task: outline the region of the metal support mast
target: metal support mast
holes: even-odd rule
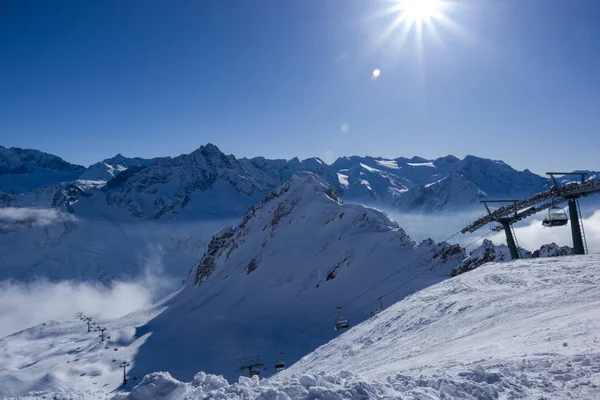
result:
[[[580,221],[579,209],[577,204],[579,196],[569,196],[568,199],[569,214],[571,226],[574,254],[581,255],[586,254]],[[585,183],[585,179],[586,173],[580,173],[574,172],[570,173],[560,172],[549,172],[547,173],[551,178],[555,188],[559,186],[554,175],[562,175],[560,176],[573,175],[580,176],[581,180],[581,183]]]
[[[568,202],[571,226],[574,254],[581,255],[585,254],[585,248],[583,242],[582,231],[581,229],[577,204],[577,198],[571,198]]]
[[[265,365],[259,361],[259,356],[255,356],[253,357],[249,357],[241,360],[241,365],[239,369],[238,367],[238,372],[243,372],[244,370],[248,370],[249,378],[255,375],[259,375],[259,369]]]
[[[511,259],[515,260],[520,258],[516,243],[511,229],[510,220],[503,219],[499,221],[504,229],[506,235],[507,243],[511,255]]]
[[[126,368],[130,366],[130,363],[126,361],[122,361],[119,366],[119,367],[123,368],[123,385],[127,384],[126,372]]]

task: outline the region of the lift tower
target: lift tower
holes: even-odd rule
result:
[[[582,226],[580,223],[580,217],[578,200],[581,196],[576,194],[574,195],[567,195],[563,197],[568,200],[569,215],[571,226],[574,254],[584,254],[586,253],[582,231]],[[582,185],[585,181],[586,173],[579,173],[575,172],[571,173],[557,172],[549,172],[546,174],[550,176],[553,183],[553,189],[558,189],[558,184],[555,178],[555,175],[565,176],[569,175],[580,176]]]
[[[265,365],[259,361],[259,356],[254,356],[252,357],[248,357],[240,360],[241,366],[238,368],[237,372],[243,372],[244,370],[248,370],[249,378],[255,375],[259,375],[259,369]]]
[[[502,230],[506,233],[508,245],[513,259],[519,258],[517,246],[511,225],[541,211],[555,209],[558,204],[567,202],[569,206],[574,252],[576,254],[586,254],[586,244],[579,206],[579,198],[595,194],[600,194],[600,179],[585,179],[586,173],[580,172],[565,173],[561,172],[549,172],[553,185],[549,190],[534,194],[523,200],[490,200],[482,201],[489,213],[470,223],[460,231],[464,234],[472,233],[490,223],[497,223],[498,225],[492,226],[492,230],[497,232]],[[581,177],[581,182],[571,182],[559,187],[554,175],[575,175]],[[513,203],[491,211],[487,203],[499,203]]]
[[[492,212],[488,206],[488,203],[513,203],[514,207],[514,214],[512,213],[503,216],[496,219],[495,221],[499,223],[505,231],[507,242],[511,255],[511,259],[519,259],[519,253],[514,235],[512,229],[511,225],[522,217],[517,211],[516,205],[519,200],[485,200],[480,202],[484,204],[484,205],[490,216],[492,215]]]

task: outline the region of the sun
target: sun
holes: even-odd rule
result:
[[[421,22],[424,20],[429,20],[438,16],[442,7],[442,2],[439,0],[398,0],[398,8],[403,15],[404,18],[410,22]]]
[[[453,0],[380,0],[383,5],[380,10],[373,14],[371,18],[375,19],[383,17],[388,23],[379,25],[381,33],[375,38],[374,47],[387,46],[397,52],[411,39],[416,40],[419,58],[423,55],[426,42],[430,42],[442,45],[442,37],[452,34],[456,34],[466,39],[471,39],[470,35],[449,16],[461,10],[460,6]]]

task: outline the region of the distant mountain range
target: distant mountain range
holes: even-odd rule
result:
[[[260,157],[249,159],[225,155],[215,145],[209,144],[190,153],[179,156],[150,159],[124,157],[120,154],[86,168],[68,163],[58,157],[37,151],[0,147],[0,195],[0,206],[66,207],[70,212],[88,214],[106,213],[122,218],[124,214],[137,219],[154,219],[205,216],[239,216],[271,190],[279,186],[294,173],[303,171],[312,172],[323,178],[348,202],[354,202],[407,212],[425,212],[463,210],[483,199],[502,198],[521,198],[542,190],[549,185],[549,180],[527,170],[518,171],[503,162],[468,155],[462,160],[450,155],[432,161],[418,157],[389,159],[377,157],[341,157],[330,166],[318,158],[282,160],[271,160]],[[65,189],[69,192],[70,200],[65,200]]]
[[[34,150],[0,148],[0,257],[0,279],[28,280],[38,277],[54,280],[73,279],[112,282],[116,279],[136,279],[150,270],[154,274],[165,275],[177,282],[202,255],[213,234],[271,196],[295,174],[311,173],[333,189],[344,203],[357,203],[402,214],[480,211],[479,199],[523,197],[543,189],[550,181],[528,171],[517,171],[503,162],[468,156],[461,160],[452,156],[429,160],[417,157],[390,159],[371,157],[342,157],[330,165],[317,158],[282,160],[236,158],[222,153],[216,146],[208,144],[191,153],[172,158],[145,159],[116,156],[86,168],[68,163],[57,157]]]

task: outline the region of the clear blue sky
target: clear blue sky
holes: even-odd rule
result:
[[[237,156],[282,158],[318,156],[327,159],[353,154],[392,157],[418,155],[429,158],[452,154],[461,157],[469,153],[505,161],[517,168],[543,172],[549,169],[600,168],[600,0],[456,0],[442,10],[447,19],[432,19],[433,29],[424,26],[420,40],[412,28],[402,46],[403,23],[389,30],[399,13],[381,14],[395,2],[382,0],[224,0],[156,1],[152,0],[52,1],[1,0],[0,5],[0,141],[1,145],[40,149],[84,165],[115,155],[150,157],[188,153],[208,141]],[[382,70],[378,79],[372,80],[373,69]]]

